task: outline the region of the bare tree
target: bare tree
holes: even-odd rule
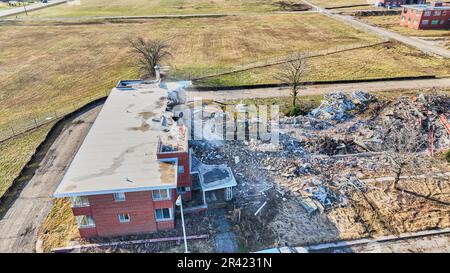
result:
[[[394,179],[391,185],[391,189],[396,189],[401,176],[405,172],[416,173],[423,169],[421,166],[419,152],[425,148],[427,139],[422,128],[410,126],[398,123],[393,123],[383,122],[381,129],[381,144],[380,148],[386,155],[389,161],[391,168],[395,175]]]
[[[309,65],[307,59],[307,55],[302,53],[298,53],[294,55],[292,60],[284,64],[274,77],[278,80],[285,83],[289,84],[291,89],[292,103],[292,107],[296,107],[297,98],[302,81],[303,78],[309,69]]]
[[[158,65],[165,59],[172,56],[169,50],[170,46],[166,41],[157,39],[153,40],[147,40],[141,37],[130,41],[130,45],[134,54],[138,56],[138,65],[144,77],[155,77],[155,66]]]

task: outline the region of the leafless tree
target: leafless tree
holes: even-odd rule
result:
[[[302,53],[298,53],[294,55],[291,61],[285,63],[277,73],[274,77],[278,80],[285,83],[289,84],[290,88],[291,88],[292,104],[293,107],[296,107],[297,98],[299,91],[301,87],[302,80],[306,74],[309,70],[309,65],[307,59],[307,54]]]
[[[381,127],[381,143],[380,147],[381,151],[385,152],[390,164],[390,166],[395,175],[394,179],[391,185],[391,189],[396,189],[401,176],[406,172],[413,173],[420,172],[421,169],[420,156],[417,154],[426,148],[427,139],[426,135],[422,129],[422,128],[399,123],[392,123],[384,122]]]
[[[138,58],[138,64],[139,68],[143,74],[143,77],[155,77],[155,66],[158,65],[165,59],[172,56],[169,51],[170,47],[166,41],[157,39],[149,40],[140,37],[134,40],[130,40],[130,44],[132,51]]]

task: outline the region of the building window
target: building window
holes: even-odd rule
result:
[[[76,216],[76,220],[79,228],[86,228],[95,227],[95,223],[93,217],[89,215],[83,215],[81,216]]]
[[[160,209],[156,209],[155,213],[157,222],[158,221],[161,221],[172,220],[172,209],[170,208],[164,208]]]
[[[87,197],[85,196],[76,196],[71,198],[72,202],[72,207],[85,207],[89,206],[89,201]]]
[[[182,194],[186,192],[189,192],[191,190],[190,187],[179,186],[178,188],[177,186],[177,192],[178,194]]]
[[[405,21],[405,16],[402,16],[402,21]]]
[[[181,166],[178,166],[178,173],[183,174],[185,171],[185,169],[183,165],[179,165]]]
[[[447,11],[442,11],[442,15],[445,16],[447,15]]]
[[[422,23],[422,25],[428,25],[429,21],[430,20],[423,20]]]
[[[119,221],[121,223],[131,222],[130,221],[130,217],[128,213],[123,213],[118,215]]]
[[[159,190],[153,190],[152,192],[153,200],[167,200],[171,198],[170,193],[171,192],[167,189],[161,189]]]
[[[117,193],[114,193],[114,200],[117,201],[124,201],[126,200],[125,195],[125,193],[121,192]]]
[[[432,20],[431,23],[431,25],[435,25],[439,24],[440,21],[438,20]]]
[[[431,11],[425,11],[424,16],[431,16]]]
[[[434,11],[434,16],[440,16],[441,15],[441,11]]]

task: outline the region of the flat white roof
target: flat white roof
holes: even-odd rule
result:
[[[164,130],[161,120],[162,114],[165,110],[167,101],[167,90],[160,88],[158,84],[148,84],[136,83],[130,88],[121,89],[115,88],[111,92],[98,116],[54,194],[55,197],[64,197],[103,194],[169,188],[175,188],[177,184],[177,162],[163,162],[157,159],[157,152],[159,145],[159,139],[169,138],[173,131]],[[168,117],[168,126],[172,122]]]

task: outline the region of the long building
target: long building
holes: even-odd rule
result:
[[[230,167],[223,165],[205,165],[192,156],[189,146],[187,125],[180,124],[181,120],[173,117],[173,112],[168,105],[168,90],[157,83],[146,83],[142,81],[124,81],[112,90],[98,116],[54,194],[58,198],[70,198],[72,202],[72,210],[77,222],[81,237],[112,236],[154,232],[175,228],[176,210],[175,201],[181,194],[186,212],[196,212],[206,209],[210,205],[225,205],[232,197],[232,188],[237,185]]]
[[[81,237],[108,236],[158,231],[174,227],[174,204],[178,193],[183,194],[177,188],[186,190],[190,186],[189,169],[189,151],[187,137],[184,133],[184,127],[171,124],[172,122],[165,109],[166,105],[167,91],[154,84],[141,84],[126,88],[114,88],[107,100],[53,196],[60,198],[70,197],[73,205],[73,212],[77,221]],[[190,199],[189,195],[184,199]]]

